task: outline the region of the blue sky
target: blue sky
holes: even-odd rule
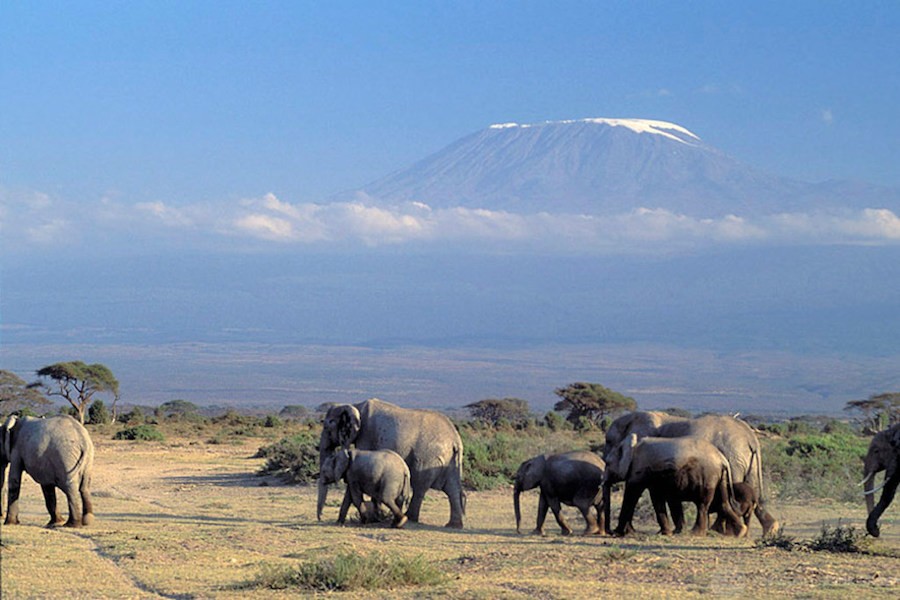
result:
[[[286,203],[317,202],[400,169],[463,136],[497,122],[531,122],[588,117],[637,117],[675,121],[745,162],[776,173],[807,180],[850,179],[900,186],[900,69],[900,4],[893,2],[691,2],[214,2],[3,2],[0,7],[0,191],[7,205],[27,196],[75,207],[95,203],[173,207],[221,204],[273,195]]]

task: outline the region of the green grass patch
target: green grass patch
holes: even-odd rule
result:
[[[294,566],[264,564],[258,577],[247,584],[244,588],[289,589],[299,589],[317,591],[348,591],[381,589],[438,584],[444,580],[444,576],[436,567],[419,556],[410,558],[395,554],[364,555],[354,552],[342,552],[333,557]]]

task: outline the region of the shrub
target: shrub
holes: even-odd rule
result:
[[[119,440],[154,441],[164,441],[165,436],[152,425],[146,424],[142,424],[136,426],[130,427],[120,431],[115,434],[114,439]]]
[[[277,589],[297,588],[316,591],[343,591],[389,589],[403,586],[432,585],[442,582],[444,577],[440,570],[419,556],[408,558],[393,553],[365,555],[348,551],[340,553],[333,558],[326,558],[292,567],[281,565],[264,565],[259,577],[243,587]]]
[[[819,433],[795,435],[787,439],[773,440],[764,440],[764,467],[779,497],[796,499],[829,498],[841,501],[853,502],[859,500],[859,493],[856,484],[860,477],[861,458],[865,456],[868,442],[865,438],[841,432],[830,434]]]
[[[111,422],[111,417],[109,412],[104,403],[101,399],[97,399],[89,406],[88,413],[88,424],[106,424]]]
[[[283,424],[282,420],[278,416],[270,414],[266,416],[263,426],[267,428],[281,427]]]
[[[869,551],[871,544],[871,540],[866,538],[865,532],[858,531],[852,526],[842,526],[840,523],[833,529],[824,524],[818,537],[812,540],[807,544],[810,550],[818,551],[864,553]]]
[[[277,475],[289,481],[301,483],[313,482],[316,478],[318,473],[318,440],[313,431],[306,431],[284,438],[273,444],[259,448],[256,457],[267,459],[265,465],[260,469],[260,474],[266,474]]]

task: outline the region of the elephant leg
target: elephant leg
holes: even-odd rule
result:
[[[90,490],[91,484],[91,478],[90,474],[84,474],[81,480],[79,491],[81,496],[83,513],[82,516],[82,524],[86,526],[91,524],[93,521],[93,509],[92,498]]]
[[[347,515],[351,502],[351,497],[349,485],[345,492],[339,512],[337,523],[344,524],[346,520]]]
[[[19,520],[18,516],[19,510],[19,499],[21,488],[21,480],[22,472],[21,467],[17,468],[14,466],[9,470],[8,485],[8,505],[6,517],[4,524],[8,525],[19,524]]]
[[[717,514],[716,513],[716,518],[712,526],[710,527],[712,530],[722,534],[726,534],[725,520],[721,508]]]
[[[53,484],[43,485],[42,483],[41,487],[47,510],[50,516],[50,520],[47,525],[47,527],[51,527],[62,524],[63,522],[62,516],[58,513],[58,508],[56,492],[56,488]]]
[[[676,499],[677,500],[670,500],[668,503],[669,508],[674,526],[674,533],[679,535],[683,531],[685,519],[683,505],[681,501]]]
[[[66,527],[80,527],[83,525],[82,516],[82,504],[81,493],[75,483],[71,481],[62,489],[67,498],[69,514],[68,518],[65,524]]]
[[[900,472],[891,477],[883,488],[883,492],[878,502],[868,516],[866,526],[868,533],[874,537],[880,537],[880,529],[878,523],[879,518],[891,503],[893,501],[897,488],[900,483]]]
[[[363,505],[365,498],[359,485],[353,484],[348,484],[348,491],[352,504],[356,508],[362,522]],[[372,500],[373,504],[377,507],[378,502],[374,497]]]
[[[537,514],[536,526],[532,533],[543,536],[544,534],[544,524],[549,506],[546,498],[543,492],[541,492],[539,498],[539,502]]]
[[[601,530],[597,523],[597,519],[592,511],[594,496],[581,496],[575,498],[574,502],[576,506],[581,512],[586,523],[586,526],[583,535],[590,535],[600,533]]]
[[[773,535],[779,530],[780,526],[777,520],[768,512],[764,506],[760,503],[755,507],[754,512],[763,530],[763,536]]]
[[[562,535],[570,535],[572,531],[571,527],[567,524],[561,511],[561,504],[558,498],[554,497],[548,497],[548,504],[553,513],[555,518],[561,529]]]
[[[408,519],[403,513],[400,507],[400,503],[396,499],[388,497],[384,499],[384,503],[392,513],[394,517],[391,525],[395,528],[401,528],[404,526]]]
[[[692,530],[692,535],[704,536],[707,534],[709,513],[709,508],[711,504],[711,499],[705,498],[695,503],[697,514],[695,524]]]
[[[651,500],[658,523],[660,527],[659,534],[664,535],[672,535],[672,530],[669,523],[666,507],[666,501],[662,493],[651,488],[650,494]]]
[[[465,506],[466,496],[460,481],[455,477],[451,477],[449,482],[445,486],[443,490],[448,498],[450,506],[450,519],[444,527],[460,529],[464,528],[463,517],[465,510]]]
[[[414,473],[411,480],[412,496],[406,513],[409,520],[415,522],[419,521],[420,512],[426,493],[430,486],[430,481],[424,479],[420,476],[416,477]]]
[[[636,484],[626,484],[623,499],[622,506],[620,512],[618,525],[614,533],[618,536],[624,536],[631,526],[631,522],[633,518],[636,506],[645,488]]]
[[[600,520],[604,523],[605,530],[608,535],[612,535],[611,524],[611,490],[612,484],[604,483],[602,490],[602,516]]]

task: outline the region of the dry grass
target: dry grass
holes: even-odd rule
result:
[[[315,521],[315,488],[282,485],[274,479],[255,476],[264,459],[249,459],[265,441],[251,438],[236,445],[199,443],[173,439],[163,443],[133,443],[94,436],[97,449],[94,483],[97,522],[89,528],[48,530],[39,487],[29,480],[23,485],[21,526],[2,528],[2,598],[265,598],[314,594],[297,589],[275,590],[247,585],[280,566],[295,568],[341,552],[366,556],[374,554],[420,557],[447,575],[436,585],[397,588],[389,593],[392,597],[529,598],[587,598],[606,594],[634,598],[718,596],[741,597],[897,597],[900,590],[900,510],[894,505],[882,519],[883,536],[872,548],[872,553],[790,552],[773,547],[756,548],[753,539],[657,537],[652,522],[638,523],[640,534],[626,539],[561,537],[551,517],[546,538],[515,534],[510,490],[469,494],[466,531],[444,530],[449,506],[441,494],[431,493],[423,509],[422,524],[410,524],[404,531],[378,525],[335,527],[339,495],[333,491],[326,510],[327,523]],[[865,514],[862,497],[857,505],[774,506],[789,535],[811,540],[821,533],[823,524],[863,526]],[[389,595],[384,589],[331,594],[338,597],[377,598]],[[525,524],[533,522],[537,499],[534,492],[523,498]],[[577,530],[579,518],[571,509],[567,513]],[[760,534],[755,522],[750,534]]]

